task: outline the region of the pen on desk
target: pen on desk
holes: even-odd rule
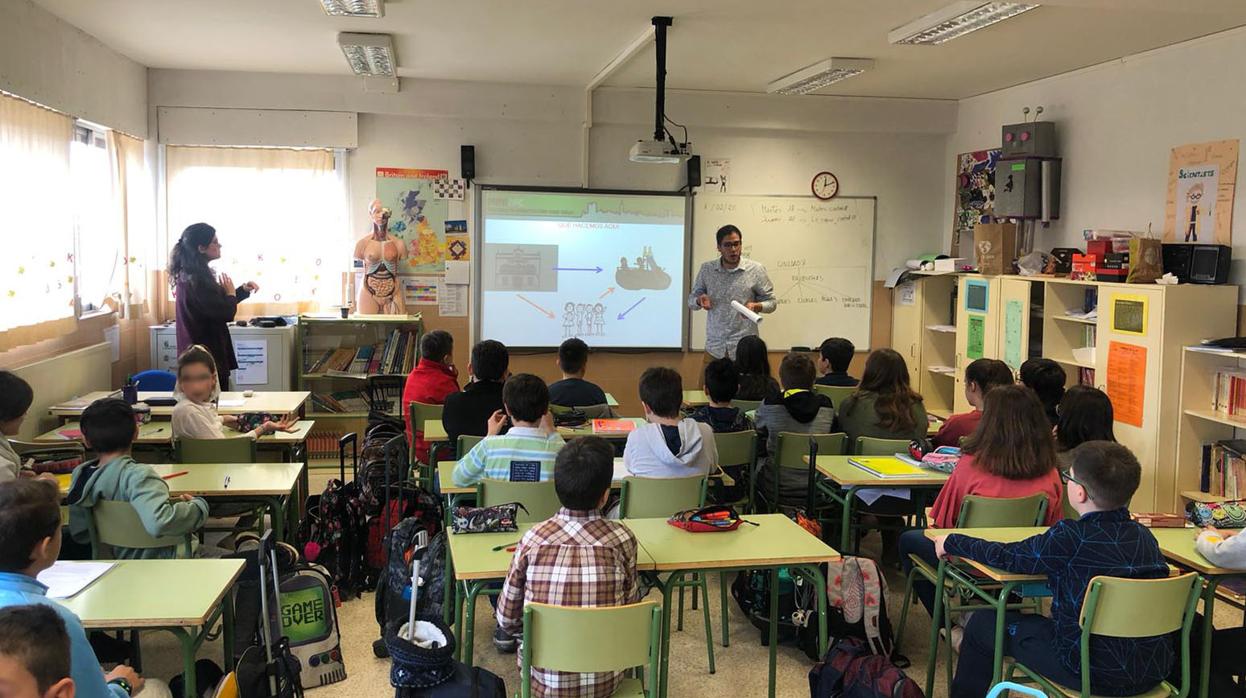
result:
[[[513,551],[518,544],[518,540],[517,542],[511,543],[498,545],[493,547],[492,550],[494,552],[498,552],[507,549]]]
[[[188,474],[189,471],[178,471],[180,472],[173,473],[163,476],[162,479],[167,480],[182,476]]]

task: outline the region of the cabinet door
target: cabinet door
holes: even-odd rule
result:
[[[956,380],[954,412],[968,412],[971,408],[964,396],[964,373],[966,365],[979,358],[997,358],[999,349],[998,332],[999,319],[996,307],[999,303],[1000,281],[998,277],[974,276],[963,277],[960,282],[956,328]]]
[[[916,280],[910,280],[893,288],[891,347],[905,358],[909,371],[911,384],[916,388],[920,383],[920,375],[922,363],[920,350],[922,325],[922,301],[923,284]]]
[[[1141,482],[1130,508],[1143,511],[1156,511],[1156,467],[1160,438],[1169,439],[1173,436],[1159,434],[1159,404],[1166,396],[1159,395],[1162,342],[1161,331],[1163,292],[1156,288],[1104,285],[1099,288],[1099,312],[1096,335],[1096,386],[1107,392],[1113,403],[1115,438],[1135,454],[1142,466]]]
[[[1030,314],[1031,280],[1018,277],[1007,277],[1000,279],[1000,289],[997,313],[999,330],[997,336],[996,356],[1005,362],[1015,374],[1027,357],[1030,332]]]

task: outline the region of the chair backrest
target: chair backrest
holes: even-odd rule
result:
[[[830,397],[834,407],[838,408],[845,399],[858,390],[856,386],[835,386],[819,385],[815,384],[814,388],[816,392]]]
[[[477,485],[477,506],[490,506],[519,501],[527,511],[519,510],[516,516],[517,523],[527,523],[543,521],[556,514],[561,505],[557,497],[553,481],[535,482],[514,482],[502,480],[484,479]]]
[[[649,478],[629,476],[623,479],[619,513],[620,518],[663,518],[668,517],[675,512],[704,506],[706,497],[707,479],[704,475],[681,478]]]
[[[137,512],[129,502],[121,501],[99,500],[90,509],[89,523],[93,557],[100,560],[102,546],[144,549],[184,546],[182,552],[185,557],[191,557],[192,553],[191,537],[189,533],[183,536],[173,536],[155,537],[147,532]]]
[[[459,435],[457,443],[457,458],[461,459],[477,444],[484,438],[480,436],[470,435]]]
[[[746,465],[750,466],[755,462],[757,434],[754,430],[744,430],[746,431],[717,433],[713,434],[718,457],[718,464],[725,467],[730,466]]]
[[[248,436],[220,439],[199,439],[183,438],[175,440],[175,453],[178,463],[256,463],[256,441]]]
[[[176,376],[173,372],[156,369],[148,369],[140,372],[132,377],[138,390],[145,391],[174,391],[176,384]]]
[[[397,407],[400,403],[405,384],[405,376],[379,375],[381,376],[370,376],[366,379],[365,388],[370,409],[401,416],[400,411]]]
[[[875,456],[885,456],[897,453],[907,453],[910,440],[904,439],[885,439],[862,436],[857,438],[854,451],[856,455]]]
[[[531,690],[531,668],[535,666],[551,670],[575,672],[594,672],[617,671],[647,665],[649,669],[646,696],[654,696],[652,685],[656,682],[660,640],[660,610],[656,603],[647,601],[623,606],[577,607],[556,606],[542,603],[528,603],[524,605],[521,675],[521,696],[528,698]]]
[[[1080,620],[1084,633],[1116,637],[1134,638],[1158,636],[1181,630],[1188,610],[1196,603],[1201,588],[1196,572],[1156,579],[1137,579],[1103,576],[1092,577],[1082,608]],[[1139,613],[1139,609],[1146,609],[1146,613]]]
[[[1048,502],[1045,493],[1040,492],[1026,497],[1014,498],[994,498],[975,495],[966,495],[962,501],[956,522],[957,528],[982,528],[1040,526],[1045,521]]]
[[[820,434],[812,434],[789,432],[781,432],[778,437],[777,458],[772,460],[780,467],[793,468],[805,470],[813,464],[805,464],[804,457],[809,455],[809,439],[812,438],[817,442],[819,455],[844,455],[844,446],[846,442],[846,434],[842,433]]]
[[[409,405],[410,419],[414,431],[423,431],[425,421],[429,419],[442,419],[443,405],[418,402],[413,400]]]
[[[608,404],[604,404],[581,406],[576,406],[570,409],[577,410],[585,414],[588,419],[596,419],[611,418],[615,416],[613,410]]]
[[[742,412],[756,411],[760,407],[763,401],[761,400],[752,400],[734,399],[731,404]]]

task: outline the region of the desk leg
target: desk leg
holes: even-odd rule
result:
[[[169,628],[170,632],[177,637],[181,645],[183,658],[183,664],[184,698],[198,698],[196,683],[195,665],[196,661],[195,657],[196,653],[197,641],[183,628]]]
[[[779,567],[770,569],[769,622],[769,671],[768,676],[769,682],[768,697],[774,698],[775,692],[778,633],[779,576]]]
[[[281,541],[285,541],[285,517],[288,513],[282,503],[282,497],[268,497],[263,499],[263,502],[270,512],[272,522],[272,526],[276,540]]]
[[[841,533],[840,550],[846,552],[851,551],[856,552],[856,545],[852,538],[852,527],[851,525],[853,504],[858,487],[849,487],[845,492],[842,504],[841,521]]]
[[[463,639],[463,649],[462,660],[465,665],[471,668],[473,660],[474,624],[476,603],[479,594],[486,583],[474,580],[467,583],[466,602],[463,630],[460,634]]]
[[[679,575],[679,571],[674,571],[668,576],[666,581],[662,582],[659,576],[655,574],[655,581],[662,594],[663,600],[661,618],[660,651],[660,663],[659,676],[655,678],[658,688],[657,692],[660,698],[666,698],[668,690],[669,674],[669,659],[670,627],[672,612],[672,583]]]
[[[1198,698],[1208,698],[1211,654],[1212,636],[1214,629],[1214,607],[1219,578],[1214,576],[1203,577],[1206,583],[1203,592],[1203,609],[1204,617],[1202,627],[1202,641],[1200,647],[1200,659],[1199,674],[1200,678]]]
[[[939,637],[940,620],[944,611],[944,595],[946,576],[947,560],[940,559],[936,577],[934,603],[931,616],[931,626],[925,689],[925,695],[933,696],[933,687]]]
[[[1008,601],[1014,588],[1018,585],[1014,582],[1003,584],[996,603],[996,628],[994,646],[992,677],[992,685],[999,682],[1002,676],[1005,630]]]
[[[464,622],[463,618],[464,590],[468,582],[464,581],[456,581],[453,583],[454,589],[454,602],[453,611],[459,637],[459,641],[455,649],[455,657],[461,661],[463,654],[463,634]]]
[[[458,617],[454,603],[455,599],[455,590],[458,584],[455,580],[452,555],[447,544],[446,549],[446,564],[443,579],[447,581],[443,585],[443,621],[449,626],[453,626],[458,622]]]
[[[234,608],[232,594],[227,592],[222,602],[222,636],[223,654],[225,671],[230,673],[234,668]]]

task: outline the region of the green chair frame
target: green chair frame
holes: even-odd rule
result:
[[[808,483],[806,510],[810,516],[814,516],[817,500],[814,485],[816,481],[816,462],[813,458],[806,462],[806,457],[811,455],[811,442],[816,444],[816,454],[829,455],[840,455],[844,453],[847,435],[841,432],[822,434],[813,434],[794,432],[779,432],[776,454],[771,454],[770,481],[770,493],[754,492],[754,502],[765,499],[768,512],[780,512],[781,492],[781,473],[783,469],[800,470],[806,474]]]
[[[431,490],[436,474],[435,470],[437,458],[436,454],[430,451],[428,459],[431,463],[420,463],[415,459],[416,450],[414,441],[415,433],[424,431],[424,425],[427,420],[434,419],[442,419],[443,405],[411,401],[408,406],[409,421],[412,427],[411,432],[411,441],[408,445],[412,466],[417,470],[417,478],[421,485]]]
[[[138,514],[131,503],[124,501],[99,500],[89,509],[88,526],[93,559],[108,559],[103,557],[103,546],[139,549],[147,549],[183,546],[183,556],[189,558],[193,556],[192,534],[188,533],[182,536],[166,536],[156,537],[147,532]]]
[[[482,441],[484,437],[472,435],[459,435],[456,447],[456,460],[460,460],[477,444]]]
[[[1011,662],[1007,674],[1010,681],[1018,671],[1043,688],[1049,695],[1091,697],[1090,645],[1092,635],[1135,638],[1153,637],[1181,631],[1181,687],[1175,687],[1166,681],[1159,685],[1172,697],[1187,695],[1191,686],[1190,636],[1203,583],[1198,574],[1191,572],[1177,576],[1155,579],[1135,579],[1101,576],[1091,579],[1080,615],[1080,690],[1059,686],[1020,663]]]
[[[872,456],[890,456],[896,453],[907,453],[911,439],[885,439],[863,436],[856,438],[853,450],[853,455]]]
[[[831,399],[833,406],[837,409],[846,398],[858,390],[857,386],[831,386],[815,384],[814,389],[819,394],[825,395]]]
[[[731,404],[742,412],[747,413],[751,411],[755,411],[762,405],[763,401],[761,400],[750,400],[734,399]]]
[[[537,482],[513,482],[504,480],[484,479],[477,486],[476,498],[477,506],[484,507],[513,502],[520,502],[525,507],[516,513],[516,523],[533,523],[542,521],[555,515],[561,506],[552,480]]]
[[[538,603],[524,604],[519,694],[523,698],[531,698],[531,672],[534,665],[549,670],[577,672],[598,672],[640,669],[639,678],[624,679],[613,695],[622,698],[657,698],[660,673],[661,635],[661,607],[653,602],[642,602],[623,606],[603,607],[567,607]],[[644,685],[644,670],[647,665],[649,676],[648,687]]]
[[[747,480],[744,499],[733,503],[737,505],[744,502],[744,511],[752,512],[754,504],[754,484],[757,450],[757,431],[749,429],[744,431],[715,433],[714,438],[718,459],[719,468],[742,466],[743,475]]]

